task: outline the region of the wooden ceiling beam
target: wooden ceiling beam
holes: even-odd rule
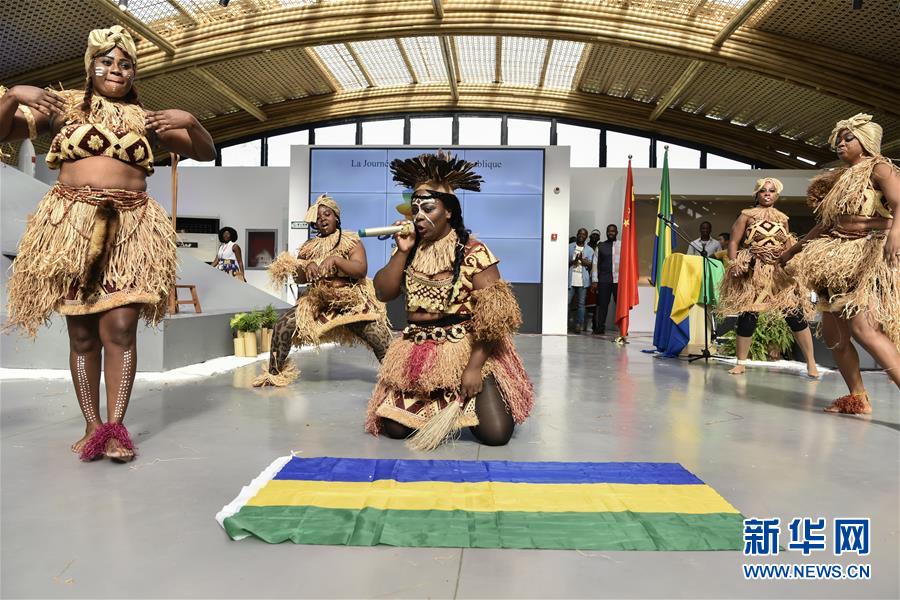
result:
[[[446,73],[451,96],[454,102],[459,101],[459,95],[458,84],[456,76],[456,70],[452,52],[449,41],[443,35],[440,39],[440,46],[443,59],[446,69]]]
[[[201,79],[217,92],[221,94],[233,102],[242,109],[260,121],[265,122],[268,118],[266,113],[258,107],[250,100],[235,90],[204,68],[197,68],[190,71],[195,75]]]
[[[740,9],[717,35],[713,42],[713,46],[720,46],[760,8],[767,0],[750,0],[740,8]]]
[[[344,45],[346,46],[348,52],[362,74],[368,87],[375,87],[376,85],[369,71],[356,50],[353,47],[351,42]]]
[[[545,50],[545,53],[539,79],[538,86],[539,88],[543,88],[545,82],[550,60],[551,52],[554,44],[554,40],[549,40]]]
[[[691,62],[668,91],[660,100],[648,119],[654,121],[678,99],[679,95],[683,93],[696,78],[702,70],[704,64],[703,61],[696,60]]]

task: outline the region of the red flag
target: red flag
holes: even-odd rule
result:
[[[623,338],[628,336],[630,310],[639,303],[638,284],[639,274],[637,244],[636,219],[633,188],[633,175],[629,157],[623,215],[620,259],[618,275],[618,283],[615,321]]]

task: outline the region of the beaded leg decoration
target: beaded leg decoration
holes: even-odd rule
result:
[[[128,462],[134,459],[134,447],[127,430],[122,423],[129,403],[136,369],[136,353],[132,347],[122,352],[119,365],[114,364],[114,358],[107,352],[107,365],[106,369],[107,385],[107,401],[108,423],[106,424],[102,452],[107,457],[118,462]],[[121,448],[110,451],[108,445],[112,440],[116,440]]]
[[[70,369],[78,403],[86,422],[88,431],[102,424],[99,413],[100,356],[98,352],[88,354],[79,354],[71,353],[70,358]],[[87,443],[87,439],[83,438],[71,446],[74,453],[80,453],[83,447]]]

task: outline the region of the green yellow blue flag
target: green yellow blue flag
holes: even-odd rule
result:
[[[714,490],[677,463],[631,463],[473,461],[282,457],[272,464],[216,516],[219,522],[233,540],[254,536],[266,542],[371,546],[379,544],[412,547],[449,547],[632,550],[741,550],[743,541],[742,515]]]
[[[675,232],[662,219],[657,218],[656,233],[654,239],[654,247],[652,257],[650,283],[656,287],[656,298],[658,302],[663,264],[676,246]],[[664,153],[661,186],[657,212],[668,220],[672,220],[672,206],[669,175],[668,158],[668,147]]]

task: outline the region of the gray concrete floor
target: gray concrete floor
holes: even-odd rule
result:
[[[727,375],[727,366],[656,359],[639,351],[648,345],[638,340],[623,349],[598,338],[521,336],[516,340],[538,393],[535,412],[506,448],[481,447],[469,438],[437,451],[435,458],[610,461],[677,461],[704,480],[746,515],[764,517],[860,517],[872,517],[872,555],[861,561],[872,564],[872,580],[832,582],[745,582],[740,552],[587,552],[269,545],[255,540],[230,541],[214,520],[215,513],[276,457],[295,451],[302,456],[415,457],[399,442],[362,433],[364,406],[375,379],[376,361],[362,349],[333,348],[300,356],[303,379],[288,389],[254,390],[249,384],[260,364],[189,384],[138,384],[127,421],[141,454],[129,467],[104,461],[83,465],[67,449],[83,430],[71,384],[59,381],[3,381],[0,405],[2,597],[87,598],[128,597],[426,597],[439,598],[528,597],[898,597],[898,509],[900,505],[900,395],[883,373],[865,374],[876,412],[872,418],[828,416],[820,411],[828,400],[844,393],[837,373],[815,383],[790,374],[754,370],[742,378]],[[758,562],[848,563],[829,549],[806,560],[796,551]]]

